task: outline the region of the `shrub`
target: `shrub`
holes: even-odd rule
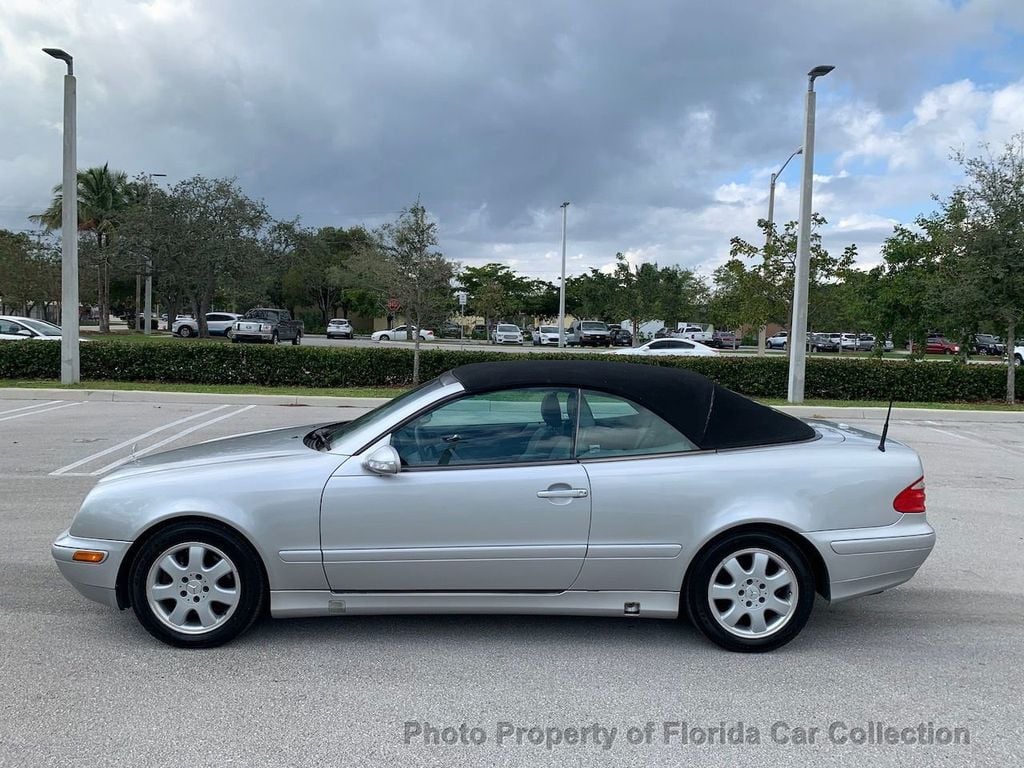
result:
[[[408,348],[366,347],[348,348],[235,345],[205,342],[137,344],[103,340],[81,345],[81,376],[86,380],[147,381],[206,384],[244,384],[324,388],[405,386],[411,383],[413,352]],[[811,359],[807,361],[805,393],[808,399],[925,401],[932,402],[981,402],[1004,399],[1006,368],[1000,365],[967,365],[957,362],[922,362],[867,359]],[[709,377],[728,388],[753,397],[785,398],[787,389],[787,361],[780,357],[727,357],[679,358],[614,358],[653,365],[688,368]],[[60,367],[60,344],[48,342],[0,342],[0,379],[58,379]],[[469,351],[439,348],[422,351],[421,374],[424,381],[465,363],[510,360],[509,354],[487,350]],[[608,355],[575,353],[572,358],[609,360]],[[1024,396],[1024,375],[1017,380],[1017,396]]]

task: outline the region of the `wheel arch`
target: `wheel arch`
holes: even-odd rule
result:
[[[269,590],[269,578],[265,562],[259,550],[249,536],[237,527],[211,516],[200,514],[188,514],[161,519],[155,522],[138,535],[123,557],[118,570],[115,585],[115,594],[118,608],[122,610],[131,607],[130,591],[128,581],[128,576],[132,565],[138,553],[146,543],[163,530],[182,523],[200,523],[214,526],[236,536],[250,548],[259,566],[264,588]]]
[[[687,566],[681,587],[680,598],[684,602],[689,587],[689,583],[695,564],[705,552],[727,537],[739,534],[771,533],[779,536],[798,548],[810,564],[815,584],[815,591],[827,600],[830,599],[830,584],[827,567],[821,554],[809,540],[798,532],[781,525],[765,522],[756,522],[737,525],[719,531],[706,541],[695,553]]]

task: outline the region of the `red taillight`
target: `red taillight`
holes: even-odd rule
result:
[[[893,506],[896,511],[902,513],[925,513],[925,497],[926,499],[924,478],[923,476],[900,492],[895,498],[893,502]]]

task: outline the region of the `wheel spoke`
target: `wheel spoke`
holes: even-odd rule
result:
[[[187,616],[192,607],[192,605],[182,600],[177,603],[175,607],[167,616],[168,621],[172,624],[180,627],[184,625]]]
[[[717,600],[725,600],[734,601],[738,599],[737,588],[736,584],[728,585],[724,585],[716,583],[711,586],[711,598]]]
[[[737,623],[747,612],[743,607],[738,604],[734,604],[727,612],[720,614],[721,621],[731,627],[735,627]]]
[[[238,590],[233,588],[231,589],[225,589],[213,584],[207,600],[215,601],[231,607],[236,604],[238,600]]]
[[[761,634],[767,631],[767,626],[763,611],[758,610],[751,612],[750,617],[751,621],[750,623],[751,631],[757,634]]]
[[[167,584],[152,584],[149,590],[153,600],[160,601],[171,599],[177,599],[179,596],[180,584],[172,583]]]
[[[189,547],[188,554],[188,570],[195,572],[201,572],[203,567],[203,562],[205,553],[205,549],[201,546],[197,545],[193,545]]]
[[[754,554],[751,575],[755,578],[762,579],[766,578],[766,573],[769,560],[767,554],[763,552],[758,552]]]
[[[765,578],[769,590],[773,593],[783,587],[790,586],[793,580],[791,573],[784,569],[771,576]]]
[[[792,603],[788,600],[782,600],[772,594],[766,598],[766,602],[763,604],[763,608],[767,610],[771,610],[783,616],[788,615],[788,614],[792,608]]]
[[[162,570],[173,578],[179,577],[185,574],[188,569],[179,564],[172,554],[168,554],[160,560],[159,566]]]
[[[722,566],[728,574],[732,577],[735,584],[738,584],[747,577],[747,573],[742,568],[737,558],[733,557],[726,561]]]
[[[218,581],[224,576],[232,572],[233,570],[231,565],[227,560],[222,558],[210,568],[201,572],[214,582]]]
[[[211,628],[222,620],[213,612],[212,607],[209,601],[204,601],[194,606],[201,625],[204,629]]]

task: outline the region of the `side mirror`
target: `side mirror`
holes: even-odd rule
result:
[[[393,475],[399,473],[401,466],[401,460],[399,455],[395,448],[390,445],[385,445],[373,451],[365,460],[363,464],[364,468],[371,472],[381,475]]]

